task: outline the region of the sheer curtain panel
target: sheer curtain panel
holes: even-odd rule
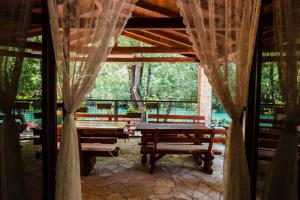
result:
[[[178,0],[177,3],[186,26],[186,30],[189,35],[197,56],[204,67],[205,72],[212,87],[222,105],[232,120],[227,137],[226,143],[224,167],[224,200],[245,200],[250,199],[250,194],[249,177],[244,145],[242,127],[239,120],[246,104],[248,89],[248,85],[251,68],[261,2],[258,0]]]
[[[263,198],[265,200],[281,199],[290,200],[298,199],[298,188],[297,183],[298,177],[297,172],[299,160],[298,155],[298,141],[296,125],[300,118],[300,64],[299,60],[300,30],[300,0],[273,0],[273,13],[276,50],[279,54],[278,66],[280,77],[282,96],[286,106],[284,112],[286,116],[286,120],[287,124],[281,135],[272,163],[271,169],[265,184]]]
[[[59,83],[66,113],[64,118],[62,138],[58,156],[56,172],[56,200],[78,200],[82,199],[81,191],[80,170],[78,142],[78,138],[76,128],[74,121],[73,114],[81,105],[86,96],[90,91],[96,78],[99,74],[102,64],[106,61],[107,57],[131,14],[134,4],[136,0],[48,0],[51,30],[55,52]]]
[[[0,124],[0,179],[1,183],[0,200],[21,200],[26,199],[25,184],[24,172],[22,158],[20,149],[19,134],[17,125],[12,114],[15,100],[18,90],[20,74],[21,74],[28,28],[30,24],[32,4],[32,0],[16,0],[12,1],[1,1],[0,4],[0,67],[0,115],[4,113],[4,120]]]

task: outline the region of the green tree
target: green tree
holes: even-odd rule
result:
[[[41,98],[41,91],[42,93],[41,85],[42,87],[41,80],[41,75],[40,71],[41,65],[41,60],[37,59],[27,58],[25,58],[23,64],[18,91],[18,95],[17,98],[20,99],[24,99]]]

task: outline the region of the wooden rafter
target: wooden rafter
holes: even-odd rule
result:
[[[169,38],[163,37],[157,34],[143,30],[144,31],[140,30],[142,31],[127,31],[146,38],[151,39],[160,43],[164,45],[166,45],[170,47],[179,47],[188,46],[190,45],[185,45],[182,43],[172,39],[173,38]]]
[[[179,45],[177,46],[184,46],[191,47],[192,45],[193,44],[189,41],[188,37],[186,37],[184,38],[172,33],[168,32],[164,30],[154,30],[148,31],[149,30],[143,32],[147,32],[151,34],[165,39],[169,41],[171,41],[177,44]]]
[[[180,16],[179,13],[167,8],[157,5],[156,5],[152,3],[141,0],[135,4],[135,8],[133,12],[133,16],[134,15],[137,13],[139,13],[141,15],[147,15],[147,10],[149,13],[149,11],[155,14],[159,14],[160,16],[173,17],[178,17]],[[142,11],[144,12],[141,12]]]
[[[145,43],[148,44],[156,46],[160,46],[171,47],[171,45],[168,45],[159,41],[155,40],[157,39],[148,38],[144,36],[140,35],[137,33],[135,33],[127,31],[123,31],[122,35]]]

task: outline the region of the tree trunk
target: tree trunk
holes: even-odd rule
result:
[[[150,85],[152,73],[151,66],[148,67],[148,72],[146,85],[145,98],[146,98],[150,96]]]
[[[138,102],[143,99],[140,91],[141,79],[142,79],[143,63],[138,63],[129,67],[128,68],[129,74],[130,88],[131,96],[131,100],[134,101],[133,105],[141,111],[139,112],[143,112],[144,109],[142,108],[144,107],[142,102]]]

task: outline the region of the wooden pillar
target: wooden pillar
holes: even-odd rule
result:
[[[56,107],[56,71],[54,51],[52,42],[48,11],[47,0],[42,0],[43,18],[42,45],[42,144],[43,166],[43,200],[55,200],[55,176],[56,154],[57,149],[56,148]]]
[[[245,137],[246,155],[247,157],[249,173],[250,177],[250,181],[251,199],[254,200],[256,199],[256,194],[257,172],[258,147],[259,130],[260,108],[261,86],[261,78],[262,56],[261,46],[262,40],[262,22],[261,18],[263,9],[263,4],[262,6],[259,19],[256,42],[255,47],[253,58],[252,66],[249,83],[248,100],[246,110],[246,118]]]
[[[198,96],[197,101],[197,113],[200,117],[201,113],[201,85],[202,71],[202,67],[199,63],[198,70],[198,93],[197,98]]]

